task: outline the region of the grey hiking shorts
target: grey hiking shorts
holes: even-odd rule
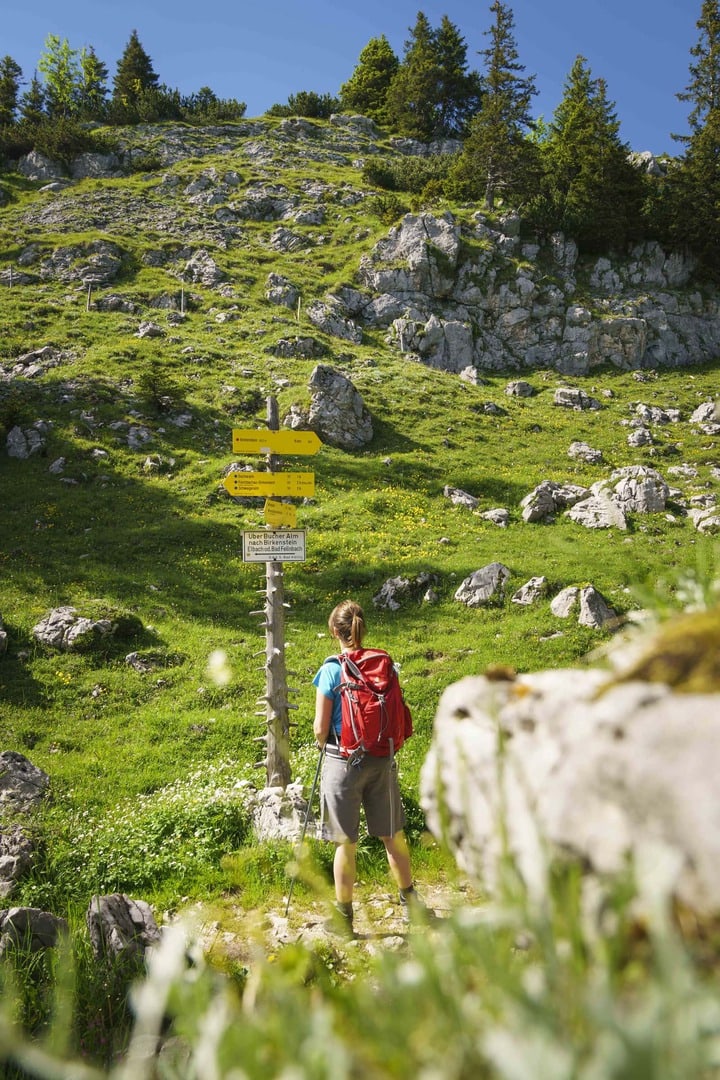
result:
[[[328,751],[323,758],[321,785],[322,821],[331,839],[337,843],[348,842],[356,843],[358,839],[361,809],[364,809],[368,834],[377,837],[389,837],[405,827],[405,816],[398,785],[396,760],[387,757],[381,758],[365,755],[360,765],[349,764],[346,760]]]

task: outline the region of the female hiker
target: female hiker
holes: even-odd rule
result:
[[[356,875],[356,855],[361,807],[364,808],[368,833],[383,840],[392,875],[399,889],[399,896],[405,918],[424,911],[424,905],[414,890],[408,845],[404,832],[405,816],[400,794],[392,743],[380,757],[384,747],[379,742],[369,751],[350,752],[341,742],[342,718],[341,683],[343,679],[343,667],[339,658],[329,657],[312,680],[317,690],[313,731],[318,745],[324,750],[321,784],[323,818],[336,845],[333,867],[335,891],[336,927],[350,938],[353,934],[353,891]],[[366,630],[363,609],[353,600],[344,600],[335,607],[329,616],[328,625],[331,635],[337,640],[341,655],[351,653],[357,664],[362,664],[362,656],[369,653],[372,659],[392,661],[382,650],[361,650]],[[401,731],[394,745],[399,746],[404,738]]]

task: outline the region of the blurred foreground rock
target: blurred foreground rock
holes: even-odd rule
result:
[[[622,676],[598,669],[546,671],[500,681],[471,675],[448,687],[441,698],[435,720],[432,744],[421,773],[421,800],[431,831],[447,840],[460,865],[474,881],[491,890],[497,885],[504,838],[529,889],[537,896],[547,887],[547,861],[558,856],[577,859],[590,873],[619,874],[627,869],[628,859],[651,848],[669,848],[676,863],[673,895],[701,915],[720,913],[720,788],[720,608],[682,621],[659,638]]]

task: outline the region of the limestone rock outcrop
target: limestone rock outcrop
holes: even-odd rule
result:
[[[639,660],[617,662],[617,673],[599,668],[543,671],[501,680],[471,675],[445,689],[437,710],[431,747],[421,773],[421,800],[431,831],[445,839],[470,877],[492,891],[498,884],[502,861],[510,854],[530,891],[539,897],[548,886],[548,864],[555,859],[576,859],[589,874],[624,874],[630,859],[664,851],[674,869],[672,891],[679,900],[701,915],[720,913],[720,800],[717,787],[720,753],[720,670],[717,663],[720,608],[686,621]]]

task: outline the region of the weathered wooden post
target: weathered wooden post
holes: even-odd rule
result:
[[[267,717],[267,785],[286,787],[291,778],[289,754],[289,714],[287,676],[285,660],[284,576],[282,562],[266,562],[266,695]],[[277,431],[279,427],[277,400],[271,396],[267,400],[267,423],[269,431]],[[268,470],[273,473],[277,467],[277,456],[271,453],[267,455]]]
[[[266,454],[267,471],[261,472],[232,469],[226,474],[223,485],[232,497],[266,495],[264,514],[266,525],[264,529],[243,532],[243,562],[265,562],[266,570],[265,604],[263,608],[250,614],[264,616],[260,626],[266,631],[266,648],[255,655],[265,654],[266,692],[256,703],[264,708],[258,714],[266,719],[266,731],[255,740],[265,746],[265,756],[255,765],[267,769],[267,785],[286,787],[291,777],[289,755],[289,710],[298,708],[288,702],[289,694],[298,692],[288,685],[285,661],[285,608],[283,562],[305,560],[305,531],[296,529],[296,511],[294,505],[274,500],[273,496],[305,497],[314,495],[314,473],[279,471],[277,454],[310,455],[317,453],[322,443],[314,431],[279,430],[277,400],[270,396],[267,400],[267,431],[252,429],[233,429],[233,448],[236,453]]]

